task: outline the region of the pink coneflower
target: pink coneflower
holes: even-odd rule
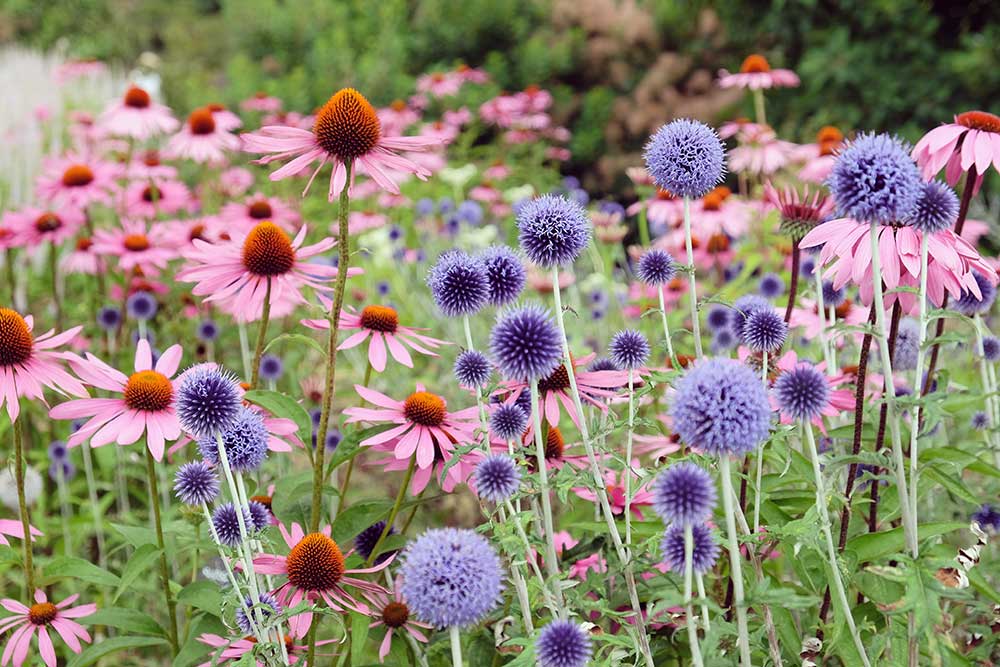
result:
[[[156,150],[147,150],[135,157],[126,167],[126,174],[129,178],[138,179],[163,179],[176,180],[178,172],[176,168],[162,163],[160,159],[160,153]]]
[[[254,182],[254,177],[253,173],[246,169],[241,167],[233,167],[222,171],[219,175],[219,185],[224,196],[229,197],[237,197],[242,195],[248,191]]]
[[[390,135],[399,135],[409,127],[420,121],[420,113],[411,108],[402,100],[395,100],[390,106],[378,109],[377,114],[379,120],[382,126],[383,131]]]
[[[386,628],[385,636],[379,647],[379,656],[380,662],[384,662],[385,658],[390,652],[392,639],[395,633],[405,632],[418,641],[425,643],[429,641],[427,637],[421,630],[432,630],[433,626],[417,621],[411,617],[411,613],[401,593],[401,581],[397,578],[391,600],[387,599],[382,602],[380,614],[374,622],[370,624],[369,629],[382,626]]]
[[[415,455],[417,468],[428,469],[440,455],[439,451],[451,452],[455,446],[474,442],[478,423],[478,408],[474,407],[448,413],[446,401],[438,395],[425,391],[421,385],[403,401],[398,401],[378,392],[355,384],[355,389],[364,400],[376,407],[350,407],[343,411],[348,417],[345,423],[367,422],[397,424],[392,428],[372,436],[361,442],[360,446],[374,446],[383,443],[392,443],[395,459],[405,460]]]
[[[33,336],[33,316],[23,317],[12,309],[0,307],[0,408],[5,402],[8,415],[13,423],[17,418],[20,410],[20,396],[44,401],[43,388],[47,387],[59,393],[82,397],[88,396],[83,384],[64,370],[62,363],[75,357],[72,353],[58,352],[53,349],[72,341],[81,330],[80,325],[58,334],[51,329],[38,337]]]
[[[14,234],[13,244],[25,247],[32,251],[36,250],[40,245],[48,243],[58,246],[78,232],[85,222],[85,215],[79,208],[71,206],[45,208],[27,207],[20,210],[10,212],[4,216],[3,225]]]
[[[370,611],[366,604],[355,599],[345,586],[357,589],[369,603],[378,604],[389,592],[380,585],[347,575],[376,573],[388,567],[394,561],[391,557],[371,568],[346,569],[345,556],[331,537],[331,528],[328,524],[319,532],[305,534],[300,525],[293,522],[290,533],[283,524],[279,524],[279,529],[290,551],[287,556],[261,554],[254,559],[254,566],[259,574],[286,575],[287,581],[273,592],[276,598],[289,609],[305,601],[312,603],[325,602],[332,610],[340,612],[349,611],[366,614]],[[292,633],[301,636],[311,626],[313,613],[309,610],[288,620]]]
[[[451,343],[423,335],[417,332],[425,330],[412,327],[400,326],[397,311],[389,306],[377,305],[368,305],[359,313],[349,306],[341,312],[338,328],[342,331],[355,331],[339,345],[338,350],[351,349],[369,340],[367,357],[373,369],[380,373],[385,370],[388,355],[404,366],[413,369],[413,361],[407,347],[420,354],[436,357],[436,353],[426,348],[435,348]],[[305,319],[301,323],[310,328],[320,330],[329,329],[328,319]],[[328,311],[331,305],[330,301],[321,295],[320,300]]]
[[[58,66],[55,71],[55,79],[58,83],[63,84],[79,78],[95,77],[104,73],[107,71],[107,65],[99,60],[84,60],[70,60],[63,63]]]
[[[955,185],[963,173],[975,167],[977,180],[975,186],[977,190],[991,164],[1000,172],[1000,117],[984,111],[968,111],[955,116],[954,122],[942,125],[928,132],[913,148],[912,155],[922,169],[924,179],[931,179],[944,167],[947,183]]]
[[[384,226],[389,220],[387,215],[371,210],[366,210],[364,211],[352,211],[349,215],[349,232],[351,236]],[[338,224],[334,223],[330,225],[330,231],[334,236],[338,236],[339,229]]]
[[[256,639],[252,636],[237,638],[227,638],[211,633],[204,633],[198,636],[197,641],[216,649],[211,660],[202,663],[197,667],[215,667],[224,663],[238,661],[246,654],[252,652],[256,646]],[[306,635],[293,633],[284,637],[285,646],[290,664],[297,664],[308,650],[308,645],[294,643],[296,639],[300,639]],[[337,642],[336,638],[314,642],[316,646],[323,646]],[[265,667],[265,663],[257,659],[254,664],[258,667]]]
[[[43,173],[36,182],[36,192],[42,200],[83,209],[94,203],[111,204],[113,195],[117,190],[116,180],[119,170],[116,165],[90,157],[70,153],[63,157],[47,161]]]
[[[74,447],[89,439],[91,447],[99,447],[113,441],[120,445],[132,444],[144,435],[150,452],[158,462],[162,459],[165,442],[175,440],[182,434],[173,403],[175,387],[171,379],[176,372],[183,353],[180,345],[172,345],[160,356],[154,367],[150,344],[143,338],[137,343],[133,374],[128,377],[88,352],[85,360],[78,357],[70,362],[73,369],[86,383],[99,389],[116,394],[115,398],[96,398],[67,401],[51,409],[49,416],[55,419],[90,419],[67,439],[67,446]]]
[[[0,519],[0,545],[9,546],[10,543],[7,537],[12,537],[24,540],[24,531],[23,526],[20,520],[4,519]],[[39,530],[33,526],[29,526],[31,537],[31,541],[35,542],[35,537],[43,535],[42,531]]]
[[[57,667],[57,658],[49,630],[54,630],[74,653],[78,654],[82,651],[81,641],[88,643],[92,640],[87,630],[73,619],[82,618],[92,615],[97,609],[95,603],[71,606],[80,596],[75,594],[56,604],[50,603],[43,589],[35,589],[34,602],[30,607],[10,598],[0,600],[0,605],[15,615],[0,619],[0,635],[13,630],[3,653],[0,664],[12,663],[13,667],[21,667],[27,657],[32,638],[37,632],[39,654],[47,667]]]
[[[435,72],[419,76],[416,83],[416,88],[419,93],[428,94],[434,97],[445,97],[457,94],[463,84],[466,80],[456,72]]]
[[[383,137],[380,123],[373,107],[359,92],[349,87],[336,92],[317,114],[312,131],[280,126],[265,126],[257,132],[242,135],[245,151],[255,153],[272,153],[256,161],[263,164],[294,157],[290,162],[271,174],[271,180],[279,180],[297,173],[311,163],[319,161],[319,165],[311,176],[302,195],[307,193],[312,181],[327,162],[333,163],[328,198],[332,201],[345,187],[352,187],[357,171],[363,171],[383,188],[396,194],[400,190],[386,170],[411,173],[425,180],[430,172],[395,151],[424,151],[438,144],[437,140],[414,136],[408,137]],[[347,162],[352,162],[351,184],[347,182]]]
[[[800,241],[801,249],[822,246],[819,257],[820,266],[833,261],[826,274],[832,278],[834,289],[839,289],[850,281],[857,283],[863,303],[870,305],[873,292],[871,270],[871,225],[848,218],[838,218],[817,226]],[[964,290],[981,295],[973,271],[981,273],[996,285],[997,274],[970,244],[948,229],[930,234],[927,281],[928,297],[936,306],[942,305],[946,290],[954,298],[959,298]],[[881,269],[885,286],[888,291],[885,298],[887,308],[898,298],[905,313],[915,313],[919,305],[916,293],[894,291],[898,286],[919,287],[921,232],[910,226],[878,226]]]
[[[162,229],[155,225],[148,227],[146,222],[135,220],[122,220],[122,227],[112,230],[97,230],[94,235],[92,251],[99,255],[117,257],[119,268],[123,271],[129,273],[138,268],[146,276],[157,276],[177,255],[164,238]]]
[[[486,455],[478,448],[458,456],[454,450],[441,447],[436,449],[433,464],[425,468],[415,467],[409,487],[410,496],[417,497],[433,479],[438,483],[442,491],[449,494],[460,485],[468,483],[473,476],[477,465]],[[405,459],[397,459],[394,452],[393,442],[374,445],[373,451],[389,453],[387,457],[372,461],[372,466],[380,469],[382,473],[406,471],[409,467],[409,461]]]
[[[674,226],[682,219],[683,209],[683,201],[666,190],[658,189],[649,199],[635,202],[627,208],[626,213],[630,216],[636,215],[645,209],[647,220],[654,235],[661,235]]]
[[[837,154],[844,145],[844,135],[839,129],[833,126],[824,126],[817,133],[815,143],[799,145],[793,152],[793,159],[805,163],[798,175],[798,179],[812,183],[823,183],[827,178],[832,170]]]
[[[793,308],[789,323],[790,328],[801,327],[803,336],[811,340],[819,336],[824,327],[829,327],[833,324],[829,320],[828,312],[821,317],[818,311],[817,301],[802,297],[798,302],[798,306]],[[854,302],[847,300],[835,309],[835,315],[838,321],[853,327],[862,325],[868,320],[868,314],[865,308],[857,306]],[[841,345],[850,337],[859,341],[863,333],[859,331],[836,333],[832,331],[827,331],[827,335]],[[825,304],[827,312],[830,304]]]
[[[169,159],[190,159],[198,163],[213,165],[223,165],[227,160],[225,151],[237,151],[240,146],[239,138],[222,128],[209,108],[203,107],[192,112],[179,132],[171,137],[162,153]]]
[[[578,469],[585,469],[589,464],[589,459],[585,452],[571,453],[567,450],[573,449],[574,445],[567,445],[560,428],[548,424],[544,448],[546,467],[551,470],[561,470],[566,464]],[[528,427],[522,437],[522,444],[529,461],[533,466],[536,452],[534,438],[534,429],[532,421],[529,419]],[[497,451],[506,451],[506,443],[496,443]],[[608,458],[607,455],[598,453],[597,457],[600,462]]]
[[[287,233],[299,228],[301,221],[301,217],[299,213],[279,198],[267,196],[258,192],[246,198],[245,202],[232,202],[224,205],[218,217],[224,222],[235,226],[237,230],[247,232],[262,221],[271,221]]]
[[[757,176],[773,174],[787,164],[791,159],[796,145],[779,139],[773,130],[767,126],[754,125],[755,129],[751,131],[745,129],[737,134],[738,146],[729,151],[728,161],[729,169],[735,173],[746,172]]]
[[[276,113],[282,109],[283,104],[282,99],[269,95],[261,90],[249,98],[240,103],[241,108],[245,111],[251,111],[269,113]]]
[[[613,514],[620,515],[625,512],[625,475],[629,471],[620,471],[606,470],[603,475],[608,497]],[[652,493],[640,487],[638,490],[634,490],[630,505],[630,509],[635,518],[640,520],[644,517],[640,507],[652,505]],[[598,497],[592,489],[585,487],[573,487],[573,491],[577,496],[596,503]],[[632,465],[635,470],[640,468],[638,462],[634,461]]]
[[[183,209],[190,210],[192,203],[191,192],[185,184],[177,180],[165,179],[143,179],[134,182],[126,188],[123,215],[132,218],[151,219],[161,215],[172,215]]]
[[[200,240],[210,243],[215,243],[226,237],[223,223],[215,216],[204,216],[195,218],[176,220],[159,223],[157,228],[164,243],[170,247],[175,249],[180,256],[186,257],[190,251],[194,249],[194,240]]]
[[[66,274],[80,273],[93,276],[103,270],[103,264],[98,256],[93,250],[93,242],[90,237],[83,236],[77,239],[73,250],[62,258],[59,265],[61,271]]]
[[[226,106],[220,103],[211,103],[203,107],[211,113],[216,125],[221,131],[230,132],[239,128],[243,125],[242,121],[239,116],[226,108]]]
[[[441,144],[449,144],[457,137],[460,132],[460,128],[456,126],[447,124],[440,120],[424,124],[421,129],[421,135],[425,137],[436,139]]]
[[[236,233],[229,242],[212,244],[196,239],[193,250],[186,254],[192,263],[176,274],[178,280],[197,283],[191,293],[204,296],[207,302],[218,301],[241,322],[255,321],[261,318],[269,284],[272,316],[282,316],[291,312],[295,305],[308,303],[302,294],[304,286],[323,291],[330,288],[325,284],[337,276],[337,269],[328,265],[302,261],[328,251],[335,245],[334,239],[327,238],[315,244],[302,247],[308,228],[304,225],[292,240],[273,222],[261,222],[246,234]]]
[[[141,142],[155,136],[174,132],[179,124],[168,107],[154,102],[147,91],[133,84],[126,91],[123,97],[107,107],[97,121],[101,128],[110,135],[128,137]]]
[[[755,90],[776,87],[797,87],[800,83],[799,77],[792,71],[787,69],[772,69],[765,57],[758,54],[752,54],[744,60],[738,73],[731,73],[724,69],[720,70],[718,85],[722,88],[734,87]]]

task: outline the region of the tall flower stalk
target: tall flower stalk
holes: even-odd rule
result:
[[[686,196],[683,199],[683,218],[688,276],[690,309],[692,324],[692,332],[696,357],[701,358],[703,353],[698,312],[696,270],[694,260],[691,227],[691,221],[690,198]]]
[[[179,652],[179,639],[176,614],[176,604],[170,586],[170,567],[167,559],[166,546],[162,526],[160,505],[155,460],[148,447],[144,447],[146,459],[147,481],[149,487],[153,524],[160,553],[159,562],[161,582],[165,601],[167,607],[169,639],[174,655]]]
[[[23,437],[21,423],[18,419],[14,419],[12,425],[12,435],[14,442],[15,464],[15,482],[18,502],[19,516],[22,526],[23,536],[22,540],[26,598],[35,590],[34,569],[32,557],[32,543],[29,511],[27,505],[25,493],[25,464]]]
[[[259,379],[260,365],[265,345],[267,331],[269,322],[271,305],[272,281],[269,276],[266,280],[265,296],[263,303],[263,309],[259,326],[254,355],[252,363],[252,373],[250,383],[251,389],[257,388]]]

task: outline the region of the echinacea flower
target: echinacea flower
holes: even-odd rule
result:
[[[211,633],[203,633],[197,637],[197,641],[215,649],[211,659],[197,666],[200,667],[213,667],[228,663],[235,663],[246,664],[243,656],[254,651],[257,645],[256,639],[252,636],[235,637],[227,638]],[[283,639],[290,664],[297,664],[307,652],[309,647],[305,644],[294,643],[296,639],[301,639],[305,637],[305,632],[298,633],[294,631],[290,634],[286,634]],[[317,647],[336,643],[338,639],[328,639],[314,642]],[[256,667],[266,667],[265,663],[261,660],[255,660]],[[262,598],[267,593],[261,593]]]
[[[177,370],[183,353],[181,345],[174,345],[165,350],[153,366],[152,350],[147,340],[140,339],[136,348],[134,372],[129,377],[87,352],[86,359],[76,358],[70,362],[72,369],[88,384],[117,396],[112,398],[91,398],[67,401],[51,409],[49,415],[54,419],[71,419],[90,418],[66,441],[70,448],[88,440],[93,448],[115,441],[120,445],[132,444],[144,435],[150,452],[157,461],[162,459],[165,442],[175,440],[182,434],[174,406],[175,387],[171,379]]]
[[[126,188],[123,215],[132,218],[150,219],[163,215],[172,215],[184,209],[189,209],[193,203],[190,192],[186,185],[181,181],[169,179],[143,179],[134,182]]]
[[[787,186],[781,190],[777,189],[768,181],[764,187],[766,202],[778,210],[781,222],[780,230],[794,241],[798,241],[813,228],[828,217],[833,210],[834,203],[832,198],[819,192],[813,193],[811,197],[808,187],[804,188],[801,194],[797,190]]]
[[[638,461],[633,460],[631,468],[623,471],[605,470],[603,477],[606,492],[613,515],[623,515],[626,508],[626,475],[635,474],[630,471],[638,468]],[[641,487],[637,489],[633,488],[632,496],[628,506],[633,517],[641,521],[644,517],[642,507],[653,505],[654,498],[653,494],[645,488]],[[597,495],[593,489],[588,487],[575,487],[571,490],[578,496],[596,504],[599,500]],[[575,465],[581,468],[585,462],[581,461]]]
[[[246,198],[243,202],[231,202],[224,205],[219,214],[220,220],[234,226],[240,231],[248,231],[261,222],[270,221],[280,227],[287,233],[291,233],[300,225],[301,217],[299,213],[281,199],[274,197],[268,197],[261,193],[256,193]]]
[[[370,624],[369,628],[384,626],[386,629],[385,636],[379,646],[379,656],[380,662],[384,662],[385,658],[390,652],[392,639],[395,633],[405,632],[418,641],[425,643],[429,641],[427,637],[421,630],[433,629],[431,625],[420,622],[412,618],[410,610],[403,597],[401,589],[401,579],[397,578],[391,599],[384,601],[376,620]]]
[[[167,106],[155,102],[147,91],[137,85],[131,85],[120,99],[113,102],[106,108],[97,121],[98,126],[109,135],[130,138],[141,142],[158,135],[174,132],[179,124]]]
[[[82,651],[81,640],[88,643],[92,640],[85,628],[73,619],[82,618],[92,615],[96,610],[96,604],[70,606],[80,597],[75,594],[56,604],[50,603],[43,589],[35,589],[34,602],[30,607],[10,598],[0,600],[0,605],[15,615],[0,619],[0,635],[13,630],[4,649],[0,663],[5,666],[11,664],[15,667],[23,665],[27,657],[32,637],[37,634],[39,654],[47,667],[57,667],[57,658],[49,631],[54,630],[74,653],[78,654]]]
[[[346,587],[355,588],[369,603],[376,604],[388,593],[383,586],[349,575],[377,573],[386,568],[392,562],[391,558],[371,568],[346,569],[345,556],[330,536],[332,530],[328,524],[321,531],[306,534],[298,523],[293,523],[290,532],[283,524],[279,524],[279,530],[290,551],[287,556],[260,554],[253,561],[258,574],[285,575],[288,579],[271,594],[287,608],[292,608],[304,601],[312,603],[324,602],[334,611],[353,611],[367,615],[370,610],[365,603],[354,598]],[[294,634],[302,635],[311,625],[313,612],[305,612],[290,619],[289,624]]]
[[[99,255],[117,257],[119,269],[128,274],[137,268],[144,276],[157,276],[177,254],[176,250],[167,244],[160,227],[156,226],[148,226],[146,222],[137,220],[121,220],[121,227],[113,230],[100,229],[95,232],[91,251]]]
[[[70,153],[62,157],[46,162],[43,173],[36,182],[36,193],[43,201],[67,205],[82,209],[92,204],[111,204],[112,196],[117,190],[116,180],[118,169],[115,165],[100,160],[94,157]]]
[[[772,68],[764,56],[757,54],[751,54],[744,59],[739,72],[731,73],[724,69],[720,70],[718,84],[722,88],[728,88],[733,87],[753,90],[766,89],[774,87],[797,87],[800,82],[799,77],[792,70]]]
[[[945,167],[945,177],[949,185],[955,185],[963,173],[976,168],[976,190],[991,164],[1000,172],[1000,117],[984,111],[968,111],[955,116],[954,122],[942,125],[928,132],[913,148],[912,155],[921,168],[925,180],[933,177]]]
[[[287,126],[266,126],[255,132],[242,135],[243,149],[250,153],[271,154],[257,160],[262,164],[294,157],[288,164],[272,173],[271,180],[279,180],[297,174],[310,164],[319,160],[319,164],[307,183],[304,195],[320,170],[328,162],[333,164],[328,197],[331,202],[346,187],[352,187],[356,174],[360,171],[368,175],[382,188],[394,194],[399,194],[399,188],[392,176],[393,172],[410,173],[424,180],[431,174],[428,170],[396,152],[423,151],[440,144],[439,140],[417,136],[401,137],[383,137],[380,121],[374,109],[365,97],[352,88],[345,88],[334,94],[318,112],[311,131]],[[347,177],[347,162],[352,164],[350,184]]]
[[[388,355],[404,366],[413,369],[413,361],[407,347],[420,354],[434,357],[438,356],[432,349],[451,343],[417,333],[425,329],[400,325],[397,311],[392,307],[381,305],[368,305],[358,314],[350,305],[341,312],[339,330],[354,331],[338,346],[338,350],[351,349],[368,341],[367,357],[374,370],[381,373],[385,370]],[[305,319],[300,322],[311,329],[324,330],[329,328],[329,319]],[[330,300],[320,294],[320,300],[327,309],[332,305]]]
[[[34,319],[30,315],[24,317],[14,310],[0,307],[0,408],[6,403],[6,409],[11,422],[16,421],[20,411],[20,396],[44,401],[43,388],[47,387],[60,393],[81,397],[88,396],[84,385],[63,369],[63,362],[76,358],[72,353],[59,352],[54,349],[73,340],[81,330],[79,325],[57,335],[53,328],[36,338],[33,334]]]
[[[170,138],[163,151],[164,156],[170,159],[190,159],[195,162],[215,166],[226,164],[226,152],[238,150],[240,146],[239,138],[220,125],[212,110],[206,107],[196,109],[191,113],[179,132]]]
[[[334,239],[326,238],[314,244],[302,247],[308,229],[304,225],[292,241],[276,224],[267,221],[257,224],[248,234],[235,233],[229,242],[212,244],[195,239],[194,250],[188,251],[187,256],[191,263],[177,274],[177,280],[197,283],[192,290],[193,294],[206,297],[206,302],[220,302],[240,323],[261,319],[269,285],[271,317],[280,317],[289,314],[296,305],[307,303],[301,288],[308,287],[318,290],[330,289],[326,284],[337,275],[337,269],[326,264],[308,263],[303,261],[325,252],[335,245]]]
[[[4,519],[0,519],[0,545],[9,546],[10,544],[6,537],[13,537],[24,540],[24,532],[23,525],[20,520]],[[29,526],[29,531],[31,535],[31,541],[35,541],[35,537],[43,535],[42,531],[39,530],[33,526]]]
[[[75,235],[85,223],[85,217],[83,211],[77,207],[64,205],[50,208],[25,207],[17,211],[11,211],[4,216],[3,225],[14,234],[13,243],[33,251],[43,244],[48,243],[58,246]]]

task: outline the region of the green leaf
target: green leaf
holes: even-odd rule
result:
[[[122,573],[121,578],[118,588],[112,600],[113,603],[117,602],[122,593],[126,591],[152,564],[159,557],[162,552],[156,545],[150,544],[144,544],[138,548],[128,561]]]
[[[312,420],[305,408],[292,398],[279,392],[264,390],[252,390],[245,393],[243,399],[263,408],[276,417],[289,419],[295,422],[298,427],[298,437],[305,443],[309,443],[312,435]]]
[[[141,610],[112,607],[100,609],[85,619],[89,625],[101,625],[111,627],[130,633],[163,637],[167,636],[166,631],[150,616]]]
[[[126,637],[109,638],[91,645],[75,656],[67,663],[67,667],[85,667],[95,663],[102,657],[125,650],[156,646],[167,644],[167,640],[155,637]]]
[[[332,539],[339,544],[343,544],[351,540],[363,530],[380,520],[386,518],[391,511],[392,503],[386,500],[372,500],[359,502],[352,505],[338,515],[333,524],[332,531]]]
[[[156,544],[156,536],[152,528],[137,526],[131,526],[114,523],[109,524],[130,543],[134,547],[138,548],[146,544]]]
[[[116,587],[119,583],[119,577],[108,571],[88,561],[73,557],[59,557],[49,562],[43,570],[43,575],[48,578],[68,577],[78,579],[101,586]]]
[[[905,547],[903,528],[899,527],[893,529],[856,536],[847,542],[846,549],[854,552],[858,562],[872,562],[889,555],[903,551]],[[964,522],[933,522],[920,525],[918,529],[918,535],[920,539],[927,539],[965,528],[969,525]]]
[[[948,472],[943,472],[932,465],[927,467],[922,471],[921,476],[926,479],[931,480],[943,487],[950,493],[955,496],[974,506],[979,506],[981,499],[971,492],[963,482],[955,478]]]
[[[228,631],[219,619],[214,616],[200,612],[195,615],[190,624],[187,633],[188,638],[173,661],[172,667],[192,667],[205,661],[208,647],[197,639],[200,635],[207,633],[225,635]]]
[[[326,350],[321,346],[319,342],[312,338],[301,333],[283,333],[268,342],[265,348],[265,351],[280,342],[292,342],[305,344],[317,351],[324,357],[326,356]]]
[[[351,613],[351,664],[358,664],[362,661],[366,646],[365,646],[369,631],[370,617],[356,613]]]
[[[214,583],[203,579],[190,584],[180,591],[178,598],[178,602],[184,603],[213,615],[221,618],[221,595],[218,586]]]
[[[330,471],[353,458],[360,453],[361,448],[359,443],[373,436],[396,426],[393,424],[382,424],[361,430],[349,432],[338,445],[329,460],[328,465]]]
[[[288,525],[294,522],[302,523],[309,515],[311,504],[313,471],[306,471],[288,476],[277,481],[272,498],[272,511],[279,520]]]

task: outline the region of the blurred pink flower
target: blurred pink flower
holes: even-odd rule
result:
[[[101,128],[110,135],[127,137],[141,142],[155,136],[175,132],[179,125],[168,107],[155,102],[147,91],[132,84],[126,91],[122,98],[113,102],[106,108],[97,121]]]

